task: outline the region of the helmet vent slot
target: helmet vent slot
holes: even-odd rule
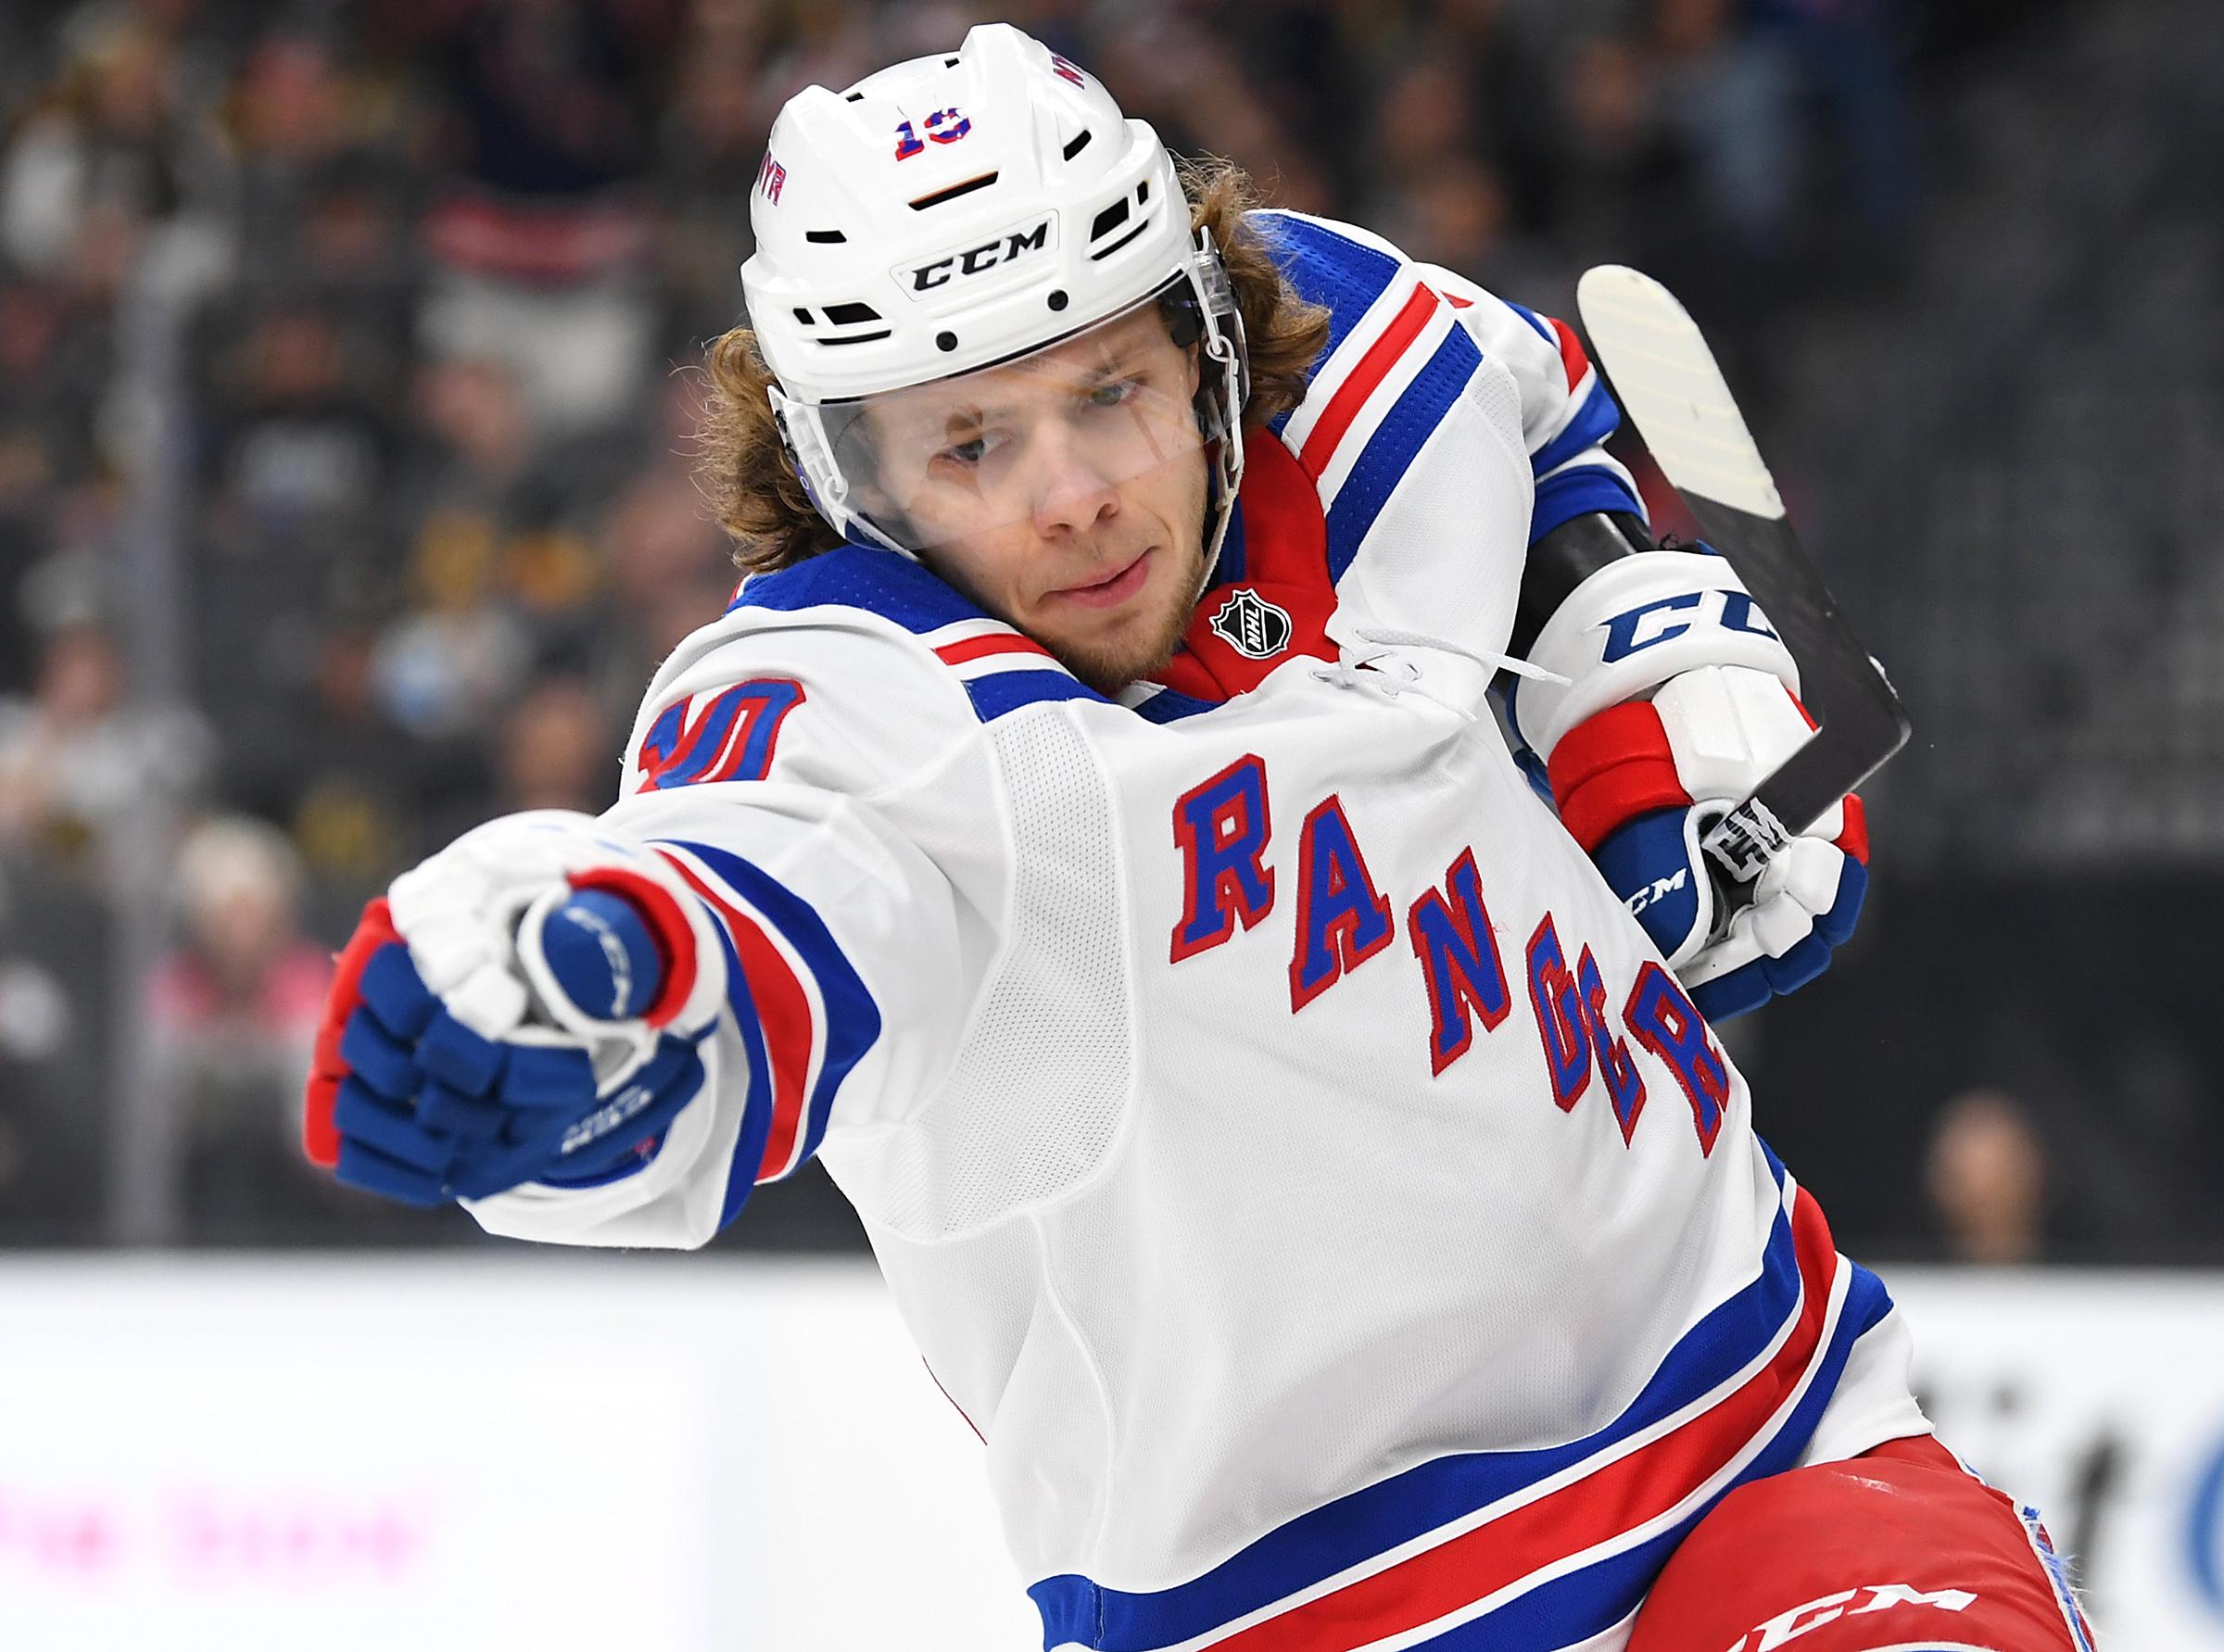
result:
[[[792,309],[792,313],[801,324],[807,326],[815,324],[815,318],[808,309],[799,307]]]
[[[1130,204],[1124,195],[1096,215],[1091,227],[1090,237],[1092,242],[1099,239],[1128,221],[1130,214]]]
[[[824,346],[829,347],[851,345],[885,339],[892,336],[892,329],[884,328],[874,332],[834,337],[823,337],[815,341]]]
[[[915,210],[924,210],[993,184],[1000,175],[998,171],[993,170],[911,200],[908,205]]]
[[[847,239],[845,232],[838,230],[815,230],[806,232],[804,237],[807,242],[818,244],[845,244]]]
[[[1062,151],[1064,158],[1069,161],[1076,158],[1091,143],[1093,133],[1085,128],[1064,145]]]
[[[827,307],[825,312],[828,322],[838,325],[849,325],[878,321],[882,319],[878,311],[867,304],[861,302],[850,302],[842,304]]]
[[[1089,255],[1092,261],[1101,260],[1122,248],[1145,232],[1149,225],[1147,220],[1134,225],[1128,233],[1110,244],[1094,249]]]
[[[1151,181],[1147,177],[1139,183],[1136,192],[1136,201],[1139,206],[1146,204],[1149,198],[1150,185]]]

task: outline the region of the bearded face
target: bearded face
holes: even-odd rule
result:
[[[1109,695],[1164,666],[1186,626],[1202,578],[1208,462],[1194,409],[1199,376],[1194,347],[1176,345],[1157,307],[1150,304],[1014,363],[878,398],[865,416],[878,511],[903,522],[905,540],[935,573],[1044,647],[1090,687]]]

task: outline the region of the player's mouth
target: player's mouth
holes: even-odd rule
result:
[[[1141,591],[1147,581],[1154,552],[1146,549],[1105,578],[1096,582],[1061,588],[1051,593],[1054,597],[1072,601],[1090,608],[1107,609],[1124,602]]]

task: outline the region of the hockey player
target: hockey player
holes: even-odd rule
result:
[[[1010,27],[991,26],[957,50],[790,102],[757,179],[745,292],[752,325],[715,347],[712,467],[751,576],[656,675],[630,738],[620,802],[598,819],[547,812],[493,821],[398,880],[343,955],[310,1100],[310,1147],[356,1184],[422,1203],[461,1198],[490,1231],[569,1243],[693,1246],[815,1154],[854,1204],[929,1366],[985,1441],[992,1485],[1052,1648],[1331,1652],[1372,1648],[2087,1647],[2086,1633],[2035,1522],[1939,1447],[1907,1388],[1907,1340],[1878,1280],[1836,1254],[1821,1212],[1755,1136],[1747,1090],[1707,1023],[1812,977],[1852,923],[1866,845],[1852,799],[1781,856],[1735,917],[1715,913],[1694,823],[1748,788],[1804,736],[1795,662],[1720,558],[1652,547],[1629,477],[1598,448],[1616,414],[1573,334],[1349,226],[1247,208],[1231,170],[1182,171],[1089,74]],[[1501,671],[1514,678],[1511,752],[1485,698]]]

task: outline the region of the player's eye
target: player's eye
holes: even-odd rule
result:
[[[995,434],[986,431],[979,431],[971,435],[945,446],[935,456],[936,462],[968,469],[977,466],[1000,445]]]
[[[1141,385],[1134,378],[1119,378],[1097,385],[1087,391],[1086,399],[1091,408],[1108,409],[1119,406],[1128,401],[1140,391]]]

